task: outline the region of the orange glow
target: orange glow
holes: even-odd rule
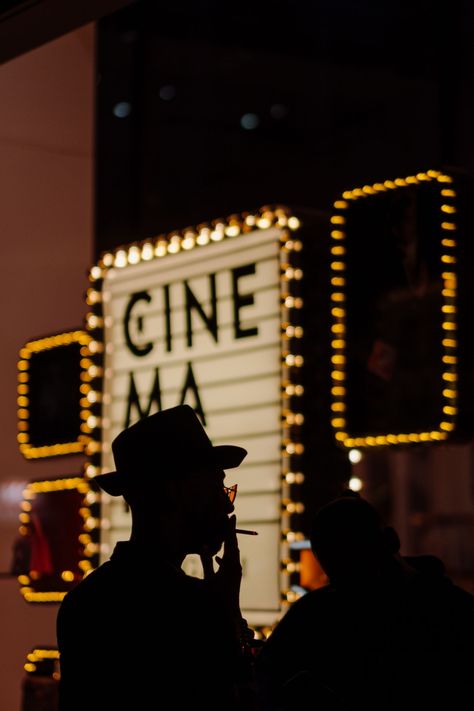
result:
[[[329,584],[329,579],[321,567],[317,559],[311,550],[303,549],[301,550],[300,565],[300,585],[308,590],[314,590],[324,587]]]

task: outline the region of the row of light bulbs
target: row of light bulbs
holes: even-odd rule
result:
[[[290,214],[287,208],[281,207],[274,208],[262,208],[258,214],[232,215],[226,220],[216,221],[211,225],[203,225],[197,228],[189,228],[181,231],[159,236],[154,239],[118,248],[112,252],[105,252],[97,264],[93,266],[90,272],[90,278],[92,282],[102,279],[109,268],[123,268],[130,265],[136,265],[143,261],[151,261],[156,258],[161,258],[169,254],[175,254],[183,250],[188,251],[196,247],[205,246],[213,242],[218,242],[228,238],[232,238],[255,229],[267,229],[273,226],[282,229],[297,230],[300,226],[300,220],[295,216]],[[287,249],[299,250],[303,246],[297,240],[293,245],[291,240],[285,239]],[[88,303],[96,304],[96,296],[91,289],[88,293]]]

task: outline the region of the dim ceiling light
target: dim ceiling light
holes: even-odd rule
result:
[[[260,120],[257,114],[251,113],[247,113],[241,116],[240,123],[241,127],[246,130],[253,130],[257,128],[260,124]]]
[[[281,120],[285,118],[288,114],[288,107],[282,104],[275,104],[270,107],[270,114],[273,119],[277,120]]]
[[[172,101],[176,96],[176,86],[169,84],[168,85],[164,85],[160,87],[159,92],[159,97],[164,101]]]
[[[122,102],[118,102],[113,108],[113,113],[115,117],[120,118],[125,118],[129,116],[132,110],[132,105],[128,102],[124,101]]]

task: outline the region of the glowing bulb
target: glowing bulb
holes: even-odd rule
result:
[[[301,223],[299,219],[295,216],[291,216],[288,220],[288,226],[291,230],[295,230],[299,228]]]
[[[127,264],[127,254],[125,250],[118,250],[116,254],[115,255],[114,266],[121,268],[125,267]]]
[[[93,281],[99,279],[102,275],[102,271],[100,267],[99,266],[95,266],[91,268],[90,275]]]
[[[142,248],[142,259],[146,261],[149,261],[153,259],[154,254],[153,245],[150,243],[145,243]]]
[[[363,487],[363,483],[361,479],[357,477],[351,477],[351,478],[348,485],[351,490],[355,492],[360,492]]]
[[[162,257],[166,255],[167,251],[167,243],[165,240],[161,240],[156,244],[155,251],[155,255],[158,257]]]
[[[131,246],[128,252],[128,262],[131,264],[136,264],[140,262],[141,254],[139,247],[135,246]]]
[[[200,231],[196,241],[200,246],[204,246],[209,243],[210,237],[210,230],[207,228],[205,228]]]
[[[182,246],[184,250],[188,250],[193,248],[195,244],[195,237],[193,233],[188,232],[185,236],[182,243]]]
[[[357,449],[351,449],[348,454],[349,459],[351,463],[355,464],[359,463],[362,459],[363,456],[361,451]]]

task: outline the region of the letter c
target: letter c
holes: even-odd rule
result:
[[[153,348],[153,343],[149,342],[140,346],[136,345],[132,340],[129,329],[129,325],[133,308],[139,301],[143,301],[150,303],[152,299],[150,295],[147,291],[140,291],[132,294],[126,308],[123,321],[124,331],[126,342],[129,349],[135,356],[141,357],[147,355]],[[139,330],[142,330],[141,322],[139,320]]]

